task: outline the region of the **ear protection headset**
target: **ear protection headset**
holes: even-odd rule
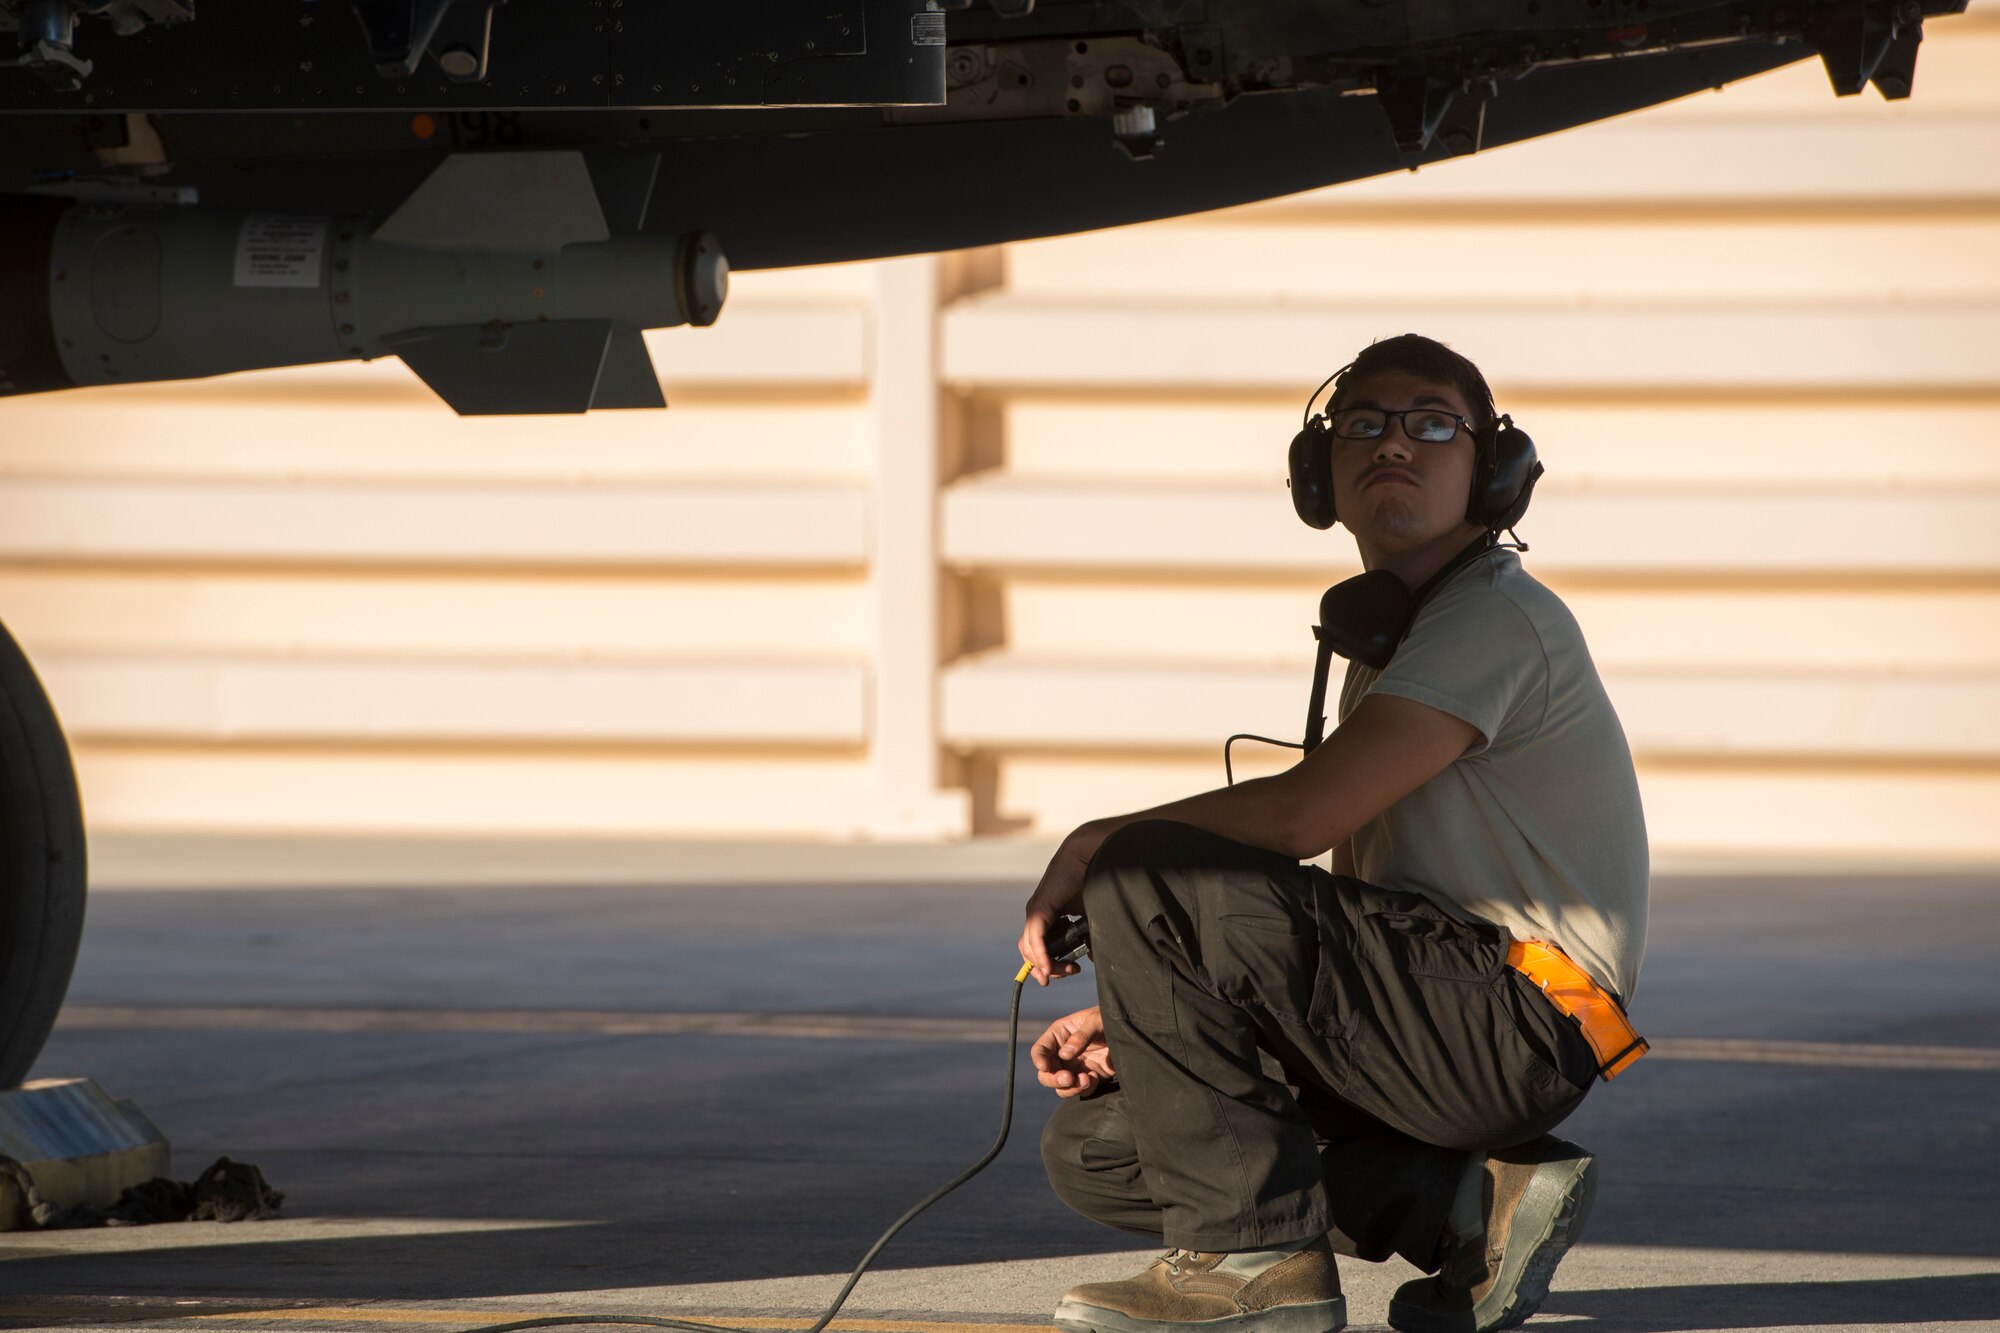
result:
[[[1474,432],[1475,457],[1465,517],[1486,530],[1413,592],[1386,568],[1368,571],[1328,588],[1320,603],[1320,623],[1312,628],[1318,644],[1304,740],[1301,744],[1241,732],[1228,738],[1224,747],[1225,774],[1233,785],[1230,748],[1238,738],[1313,752],[1326,734],[1324,706],[1332,658],[1335,654],[1379,671],[1386,668],[1426,599],[1456,571],[1500,546],[1496,534],[1512,528],[1526,512],[1535,483],[1543,473],[1532,439],[1506,416],[1496,415],[1489,392],[1483,405],[1496,424]],[[1335,439],[1329,417],[1311,411],[1320,394],[1355,368],[1352,361],[1324,381],[1308,400],[1302,428],[1289,445],[1289,488],[1298,517],[1316,529],[1330,528],[1337,518],[1332,480],[1331,450]]]
[[[1473,472],[1465,517],[1492,532],[1510,529],[1521,519],[1529,503],[1535,483],[1543,473],[1531,436],[1514,425],[1510,416],[1499,415],[1491,426],[1474,431],[1475,451]],[[1338,381],[1355,367],[1352,361],[1329,377],[1309,399],[1301,431],[1294,437],[1289,450],[1289,487],[1296,512],[1303,521],[1317,529],[1328,529],[1337,520],[1330,453],[1335,439],[1329,417],[1312,411],[1313,404],[1329,386],[1336,386],[1328,407],[1338,395]]]

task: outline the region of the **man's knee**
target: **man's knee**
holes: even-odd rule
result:
[[[1084,886],[1086,905],[1092,893],[1155,893],[1162,887],[1176,887],[1187,874],[1274,856],[1181,821],[1154,819],[1128,823],[1107,836],[1088,865]]]
[[[1145,921],[1160,913],[1162,895],[1168,896],[1163,871],[1182,860],[1188,835],[1201,832],[1179,822],[1149,819],[1125,825],[1108,836],[1088,865],[1082,889],[1081,906],[1092,927],[1093,947],[1110,943],[1112,934],[1123,933],[1125,924]]]
[[[1091,870],[1141,867],[1243,865],[1295,867],[1298,859],[1276,851],[1245,843],[1185,822],[1167,819],[1149,819],[1125,824],[1106,837],[1089,865]]]
[[[1188,824],[1172,820],[1154,819],[1137,821],[1123,825],[1105,838],[1090,862],[1091,872],[1111,869],[1148,867],[1170,860],[1177,860],[1193,842],[1215,836]]]
[[[1194,914],[1194,900],[1212,876],[1254,869],[1281,881],[1298,872],[1298,862],[1279,853],[1248,845],[1184,822],[1163,819],[1136,821],[1113,831],[1100,846],[1085,874],[1081,902],[1094,927],[1127,917],[1142,923],[1163,913],[1176,920]]]
[[[1083,1216],[1106,1225],[1148,1236],[1159,1235],[1157,1209],[1145,1188],[1119,1093],[1115,1091],[1094,1097],[1067,1099],[1060,1103],[1042,1131],[1041,1153],[1052,1190],[1064,1204]]]
[[[1068,1099],[1059,1103],[1044,1128],[1041,1141],[1042,1159],[1052,1190],[1070,1208],[1086,1216],[1094,1215],[1093,1205],[1101,1191],[1091,1186],[1092,1171],[1085,1158],[1085,1146],[1092,1137],[1099,1108],[1091,1106],[1086,1099]]]
[[[1064,1182],[1073,1175],[1083,1171],[1082,1146],[1088,1131],[1074,1109],[1083,1104],[1079,1098],[1060,1101],[1044,1127],[1040,1144],[1043,1162],[1051,1183],[1059,1195],[1064,1194]]]

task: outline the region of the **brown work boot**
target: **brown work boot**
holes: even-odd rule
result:
[[[1579,1237],[1595,1198],[1595,1158],[1577,1145],[1546,1135],[1527,1144],[1490,1153],[1484,1170],[1483,1233],[1466,1239],[1447,1232],[1438,1275],[1402,1284],[1387,1310],[1390,1325],[1404,1333],[1484,1333],[1512,1327],[1526,1320],[1546,1297],[1553,1274],[1567,1248]]]
[[[1172,1251],[1135,1276],[1122,1281],[1081,1285],[1070,1290],[1054,1312],[1054,1323],[1074,1333],[1173,1333],[1190,1328],[1230,1333],[1336,1333],[1346,1325],[1346,1310],[1332,1251],[1323,1237],[1251,1277],[1231,1271],[1230,1254]]]

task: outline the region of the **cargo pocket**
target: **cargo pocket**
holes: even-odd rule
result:
[[[1588,1090],[1597,1080],[1597,1061],[1577,1022],[1555,1010],[1530,979],[1512,970],[1507,973],[1505,997],[1515,1033],[1538,1063],[1549,1069],[1555,1078],[1578,1095]]]
[[[1366,914],[1359,923],[1360,944],[1386,966],[1407,975],[1486,986],[1492,985],[1505,967],[1509,938],[1503,929],[1489,924],[1465,922],[1427,913],[1380,911]]]
[[[1312,989],[1306,1017],[1308,1028],[1324,1038],[1342,1038],[1353,1025],[1354,1011],[1352,1004],[1342,1001],[1342,981],[1337,953],[1351,937],[1343,920],[1336,930],[1334,914],[1340,909],[1330,903],[1331,881],[1315,875],[1313,887],[1314,917],[1318,939]]]

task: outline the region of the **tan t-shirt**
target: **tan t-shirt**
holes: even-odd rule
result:
[[[1407,698],[1460,718],[1479,730],[1480,738],[1448,768],[1356,832],[1352,848],[1359,877],[1385,887],[1419,892],[1443,907],[1504,926],[1517,937],[1553,942],[1629,1004],[1645,946],[1649,861],[1643,813],[1629,748],[1573,616],[1557,597],[1524,571],[1512,550],[1495,549],[1454,572],[1421,607],[1407,636],[1383,672],[1350,663],[1338,710],[1343,721],[1370,691]]]

